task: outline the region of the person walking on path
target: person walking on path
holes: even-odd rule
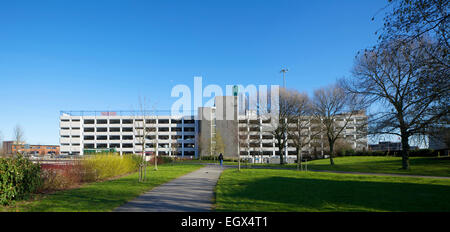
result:
[[[218,158],[220,162],[220,166],[223,167],[223,157],[222,153],[220,153]]]

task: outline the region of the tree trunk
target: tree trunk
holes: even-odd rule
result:
[[[240,152],[238,155],[238,171],[242,170],[241,169],[240,166],[241,168],[240,161]]]
[[[157,153],[155,153],[155,165],[154,170],[158,170],[157,165]]]
[[[302,162],[301,159],[300,155],[301,151],[301,149],[300,151],[298,147],[296,148],[297,152],[297,171],[301,170],[300,169],[301,163]]]
[[[144,159],[144,176],[143,181],[145,182],[146,181],[146,177],[147,163],[145,157]]]
[[[334,142],[333,142],[329,140],[330,152],[329,156],[330,158],[330,165],[332,165],[333,167],[334,163],[333,157],[334,147]]]
[[[145,175],[146,177],[145,172],[146,167],[145,162],[146,162],[145,159],[145,150],[143,149],[145,149],[143,146],[142,159],[142,168],[141,173],[142,171],[141,178],[141,179],[144,183],[145,179]]]
[[[139,180],[137,181],[141,182],[141,165],[139,162]]]
[[[284,146],[280,146],[279,149],[280,163],[280,165],[283,165],[284,163],[284,159],[283,154],[284,156],[283,152],[284,154],[284,149],[283,151]]]
[[[402,169],[404,170],[408,170],[410,169],[409,158],[409,137],[406,133],[402,132],[401,138],[402,148]]]

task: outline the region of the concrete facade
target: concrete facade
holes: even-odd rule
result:
[[[215,131],[219,131],[225,145],[224,157],[237,157],[239,153],[243,158],[251,158],[257,156],[260,162],[268,161],[268,159],[275,159],[279,154],[276,140],[271,132],[277,125],[277,124],[270,120],[270,117],[258,115],[256,112],[249,110],[243,113],[239,112],[238,101],[238,97],[226,96],[217,96],[215,99],[215,107],[202,107],[202,119],[208,120],[202,120],[201,137],[202,143],[207,144],[211,146],[211,141],[214,136]],[[360,125],[367,124],[367,117],[364,112],[358,112],[350,118],[343,133],[346,142],[350,144],[354,150],[367,150],[368,148],[366,133],[360,131]],[[323,134],[316,139],[312,139],[312,142],[304,147],[302,151],[303,155],[314,155],[322,158],[327,152],[327,143]],[[287,140],[286,152],[289,162],[295,162],[297,152],[291,138]],[[318,125],[312,122],[314,117],[307,117],[299,120],[307,120],[309,127],[302,130],[301,133],[311,138],[313,129]],[[341,118],[337,118],[336,125],[344,125],[346,118],[344,114]],[[208,146],[203,146],[200,150],[200,154],[205,155],[209,155],[205,148]],[[289,127],[292,131],[296,122],[289,122]],[[249,145],[242,146],[243,141]]]
[[[248,110],[243,113],[238,111],[238,96],[217,96],[213,107],[199,107],[196,115],[180,117],[172,116],[145,116],[146,127],[152,129],[146,140],[147,147],[144,152],[152,154],[156,151],[159,155],[199,157],[213,155],[210,148],[214,146],[214,136],[219,132],[225,147],[223,157],[239,157],[250,158],[256,155],[262,160],[279,155],[274,136],[269,132],[276,127],[270,119],[265,116],[260,116],[254,112]],[[143,126],[138,123],[143,121],[142,116],[117,115],[110,112],[86,116],[62,112],[60,118],[60,138],[62,154],[76,154],[83,155],[86,151],[115,149],[118,153],[142,153],[142,148],[138,131]],[[357,126],[367,122],[367,116],[363,113],[359,113],[352,116],[343,133],[345,140],[356,150],[368,150],[367,136],[360,132]],[[327,150],[324,135],[319,135],[301,151],[306,155],[324,156]],[[288,156],[288,161],[295,159],[297,152],[290,138],[285,149]],[[297,119],[311,121],[308,128],[301,129],[302,135],[311,137],[315,126],[312,117]],[[336,126],[343,124],[346,117],[336,119]],[[245,141],[247,146],[242,146],[242,138],[247,138]],[[293,128],[291,121],[288,127]],[[177,147],[174,151],[173,147]]]
[[[149,131],[146,135],[146,146],[145,151],[148,155],[156,152],[160,155],[196,156],[197,152],[195,144],[198,126],[193,116],[180,117],[164,116],[131,116],[111,114],[106,114],[83,116],[76,112],[62,112],[60,118],[60,132],[61,154],[83,155],[84,153],[94,151],[108,151],[115,150],[121,154],[126,153],[142,153],[142,140],[143,134],[138,132],[143,130],[143,119],[147,120],[145,126]]]

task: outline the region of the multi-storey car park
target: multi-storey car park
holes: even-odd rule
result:
[[[60,118],[60,132],[61,154],[81,155],[96,151],[104,151],[115,150],[121,154],[126,153],[142,153],[141,139],[138,137],[143,135],[135,132],[142,129],[143,120],[146,120],[146,127],[148,131],[146,134],[146,152],[154,152],[157,146],[159,155],[168,155],[195,156],[196,152],[195,145],[195,140],[197,132],[196,122],[192,116],[175,117],[169,116],[132,116],[132,112],[119,111],[115,112],[75,111],[62,111]]]
[[[249,111],[240,114],[236,96],[217,96],[215,100],[215,107],[199,107],[197,115],[179,116],[157,115],[139,115],[135,112],[123,111],[108,112],[96,111],[62,111],[60,117],[60,132],[61,154],[83,155],[91,152],[115,150],[121,154],[128,153],[142,153],[142,139],[145,134],[145,152],[152,155],[157,151],[158,155],[189,157],[207,156],[212,155],[210,147],[214,144],[213,138],[218,131],[225,146],[224,157],[235,157],[239,154],[244,158],[257,157],[260,162],[277,159],[279,153],[275,138],[269,131],[275,126],[267,117],[249,113]],[[343,133],[344,140],[356,150],[367,150],[367,135],[360,126],[367,122],[367,116],[362,112],[351,116]],[[315,134],[316,123],[312,122],[300,132],[306,136],[313,137],[308,145],[303,148],[302,154],[323,157],[327,149],[324,135]],[[288,139],[286,150],[287,161],[293,162],[296,158],[296,149],[291,139]],[[220,114],[225,115],[231,107],[233,116],[229,118],[216,116]],[[242,146],[242,138],[247,142],[249,146]],[[294,129],[293,122],[289,123],[290,130]],[[313,120],[312,117],[297,120]],[[346,118],[336,119],[343,123]],[[145,126],[146,134],[141,133]]]
[[[279,153],[276,139],[272,133],[276,125],[267,114],[259,114],[248,109],[243,112],[239,112],[238,104],[233,104],[239,102],[235,96],[215,97],[215,107],[201,107],[198,111],[198,115],[203,115],[202,118],[208,120],[200,120],[198,124],[200,135],[200,154],[204,156],[211,155],[211,149],[207,149],[216,133],[219,132],[225,145],[224,156],[236,156],[240,154],[242,158],[247,158],[256,159],[260,162],[278,162]],[[363,111],[347,115],[341,115],[336,117],[336,127],[345,125],[341,138],[355,150],[368,150],[367,129],[367,117]],[[297,130],[296,124],[296,120],[303,120],[308,122],[300,124],[307,127],[301,129],[301,136],[309,137],[304,141],[309,141],[301,151],[303,155],[315,158],[324,157],[328,150],[325,133],[318,133],[319,124],[313,116],[306,116],[303,118],[293,119],[288,123],[290,131]],[[287,162],[294,162],[297,158],[297,151],[291,137],[288,135],[288,142],[285,147],[285,155]],[[227,118],[226,114],[232,112],[231,120],[222,120]],[[221,115],[223,119],[218,119],[217,115]],[[234,108],[231,112],[229,108]]]

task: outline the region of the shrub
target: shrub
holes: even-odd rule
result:
[[[217,161],[218,160],[218,156],[201,156],[201,160],[216,160]]]
[[[139,165],[142,161],[143,159],[142,155],[138,155],[130,153],[131,154],[123,154],[124,157],[127,157],[127,159],[131,159],[132,163],[133,163],[137,166],[135,166],[135,170],[138,170],[139,169]]]
[[[63,165],[59,164],[42,164],[41,167],[42,171],[41,173],[42,185],[39,191],[46,191],[59,190],[66,189],[70,187],[82,183],[85,173],[83,167],[79,161],[75,163]]]
[[[98,154],[91,156],[85,158],[81,160],[81,170],[84,174],[82,180],[88,182],[102,180],[113,177],[129,173],[137,170],[139,158],[133,157],[137,155],[125,155],[121,156],[113,153],[104,153],[102,154]]]
[[[41,183],[40,172],[41,172],[40,165],[34,164],[29,160],[19,155],[15,158],[4,158],[0,159],[0,203],[4,205],[10,204],[13,200],[17,200],[22,199],[29,194],[36,191],[40,187]]]
[[[55,170],[51,169],[44,169],[46,170],[42,170],[41,177],[42,181],[42,185],[39,191],[43,192],[48,191],[65,189],[70,186],[69,185],[64,176],[59,173]]]
[[[433,153],[433,150],[429,149],[420,149],[416,150],[410,150],[409,152],[409,156],[412,157],[423,157],[438,156]]]
[[[171,163],[175,160],[174,159],[173,157],[165,156],[158,156],[157,159],[157,164]],[[148,162],[148,164],[153,165],[154,165],[155,161],[154,155]]]
[[[199,160],[194,158],[193,158],[186,156],[187,157],[176,156],[172,158],[174,159],[172,160],[179,161],[186,161],[195,160]]]
[[[355,151],[352,149],[342,149],[336,152],[336,156],[353,156],[355,155]]]

